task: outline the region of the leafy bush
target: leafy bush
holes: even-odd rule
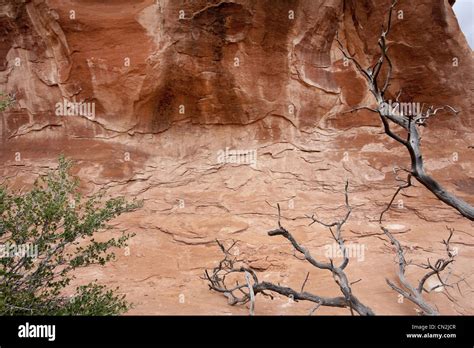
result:
[[[0,112],[1,112],[5,111],[8,107],[12,105],[14,101],[10,96],[6,96],[4,93],[0,92]]]
[[[104,286],[93,283],[78,287],[72,297],[65,297],[64,291],[74,278],[74,270],[96,264],[103,265],[115,257],[112,249],[126,246],[131,234],[123,234],[118,238],[97,241],[93,238],[100,231],[110,227],[106,223],[123,213],[135,210],[141,206],[141,202],[127,202],[122,198],[115,198],[104,201],[103,193],[84,199],[78,191],[78,180],[68,175],[72,162],[61,156],[58,169],[49,171],[47,175],[36,180],[31,191],[23,194],[13,194],[8,192],[6,188],[0,186],[0,246],[4,249],[0,251],[0,314],[7,315],[113,315],[125,312],[130,306],[122,296],[116,294],[116,290],[107,290]]]

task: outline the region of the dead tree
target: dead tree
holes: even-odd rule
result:
[[[399,281],[401,286],[397,285],[387,278],[386,281],[389,286],[405,298],[417,305],[420,309],[422,314],[427,315],[438,315],[439,313],[437,309],[423,298],[423,292],[429,292],[441,287],[449,294],[447,289],[457,285],[460,292],[459,283],[466,280],[462,278],[454,284],[447,284],[448,276],[444,277],[443,273],[449,265],[455,261],[456,252],[450,247],[450,243],[454,230],[448,228],[450,233],[448,238],[442,242],[445,246],[447,257],[438,259],[433,265],[428,257],[426,264],[417,264],[407,261],[405,257],[405,253],[401,244],[386,228],[382,227],[382,230],[389,239],[392,245],[395,246],[399,269],[398,274]],[[411,265],[417,266],[427,270],[427,274],[426,272],[419,281],[417,286],[412,285],[406,278],[406,268]],[[425,283],[432,277],[436,277],[439,284],[430,289],[425,289]]]
[[[382,26],[382,32],[378,41],[380,53],[374,65],[366,68],[352,55],[348,51],[342,44],[338,36],[336,37],[339,47],[345,58],[353,62],[357,70],[366,79],[370,91],[375,99],[376,107],[364,106],[359,106],[349,111],[368,110],[378,114],[387,135],[405,147],[408,151],[411,161],[411,169],[408,173],[430,191],[441,201],[457,210],[463,216],[474,222],[474,207],[445,189],[433,178],[426,173],[424,166],[421,148],[421,140],[419,127],[427,126],[427,122],[439,112],[444,111],[449,111],[455,114],[459,113],[454,108],[448,105],[440,107],[431,106],[427,108],[423,106],[417,114],[410,114],[406,115],[402,112],[387,112],[387,106],[392,105],[387,98],[393,67],[392,62],[388,54],[389,47],[387,41],[392,23],[392,13],[399,0],[392,0],[388,15],[387,27]],[[399,99],[402,91],[399,91],[393,104],[400,109],[401,103]],[[405,136],[397,134],[391,127],[394,125],[405,132]],[[380,74],[385,66],[386,74]]]
[[[333,238],[338,245],[343,257],[342,262],[337,266],[332,258],[327,262],[318,261],[311,255],[310,251],[299,243],[287,229],[282,226],[280,208],[278,204],[278,228],[268,232],[268,236],[281,236],[285,238],[291,243],[295,250],[302,254],[305,260],[318,269],[330,271],[343,296],[331,297],[324,297],[313,294],[304,290],[309,274],[306,277],[300,291],[264,281],[260,282],[256,273],[250,267],[246,266],[244,261],[231,253],[234,243],[227,249],[221,242],[217,242],[225,258],[211,271],[205,270],[204,279],[208,281],[209,288],[225,295],[231,305],[251,303],[251,315],[255,304],[255,296],[261,294],[273,298],[269,291],[291,298],[295,301],[308,301],[316,303],[310,313],[311,314],[321,306],[345,308],[349,309],[352,316],[355,312],[361,315],[374,315],[373,311],[359,300],[352,292],[351,285],[344,271],[349,262],[349,258],[342,235],[342,227],[347,221],[352,211],[348,199],[348,185],[346,181],[345,190],[345,201],[346,213],[340,220],[330,223],[321,222],[313,216],[308,217],[312,220],[310,224],[318,223],[328,228]],[[235,280],[235,284],[230,280],[231,276],[236,274],[241,276],[241,281]]]
[[[361,315],[374,315],[373,311],[367,306],[363,304],[353,295],[351,287],[355,282],[350,283],[344,271],[350,261],[341,232],[351,213],[351,208],[348,201],[348,185],[346,182],[345,193],[345,204],[347,211],[344,217],[332,223],[325,223],[312,216],[308,216],[312,221],[310,225],[317,223],[328,228],[343,255],[343,261],[337,266],[331,258],[328,262],[320,262],[313,257],[308,249],[298,243],[291,233],[281,225],[281,212],[278,204],[278,228],[268,232],[268,236],[281,236],[287,239],[298,252],[313,266],[319,269],[330,271],[342,294],[337,297],[323,297],[304,291],[309,274],[305,278],[300,291],[264,281],[260,282],[255,271],[246,265],[245,260],[239,259],[230,252],[235,245],[235,241],[228,249],[220,241],[216,241],[224,254],[224,259],[211,271],[205,271],[204,279],[208,282],[209,288],[225,295],[231,305],[250,303],[250,314],[254,314],[255,300],[258,293],[273,299],[272,292],[291,298],[295,301],[310,301],[316,304],[310,312],[310,315],[321,306],[348,308],[353,315],[355,311]],[[472,221],[474,220],[474,207],[447,191],[434,179],[425,172],[421,150],[421,139],[418,127],[427,126],[428,120],[442,110],[459,113],[451,106],[421,108],[420,112],[413,114],[387,112],[387,105],[391,105],[386,97],[390,84],[393,67],[388,51],[387,38],[390,32],[392,21],[392,12],[399,0],[392,0],[388,15],[387,29],[383,28],[378,43],[380,54],[374,66],[364,69],[357,59],[345,49],[338,37],[336,39],[344,56],[355,64],[358,71],[366,80],[370,91],[376,100],[376,107],[360,106],[348,111],[353,112],[364,109],[378,114],[387,135],[408,149],[411,161],[411,169],[397,168],[397,180],[401,183],[384,211],[380,215],[379,222],[381,223],[385,212],[389,210],[395,198],[402,189],[412,186],[411,178],[414,178],[434,194],[437,198],[455,209],[462,215]],[[431,291],[438,287],[443,287],[449,298],[448,288],[453,287],[442,274],[453,261],[456,255],[450,248],[450,241],[454,231],[450,230],[449,238],[442,243],[446,246],[447,258],[440,259],[433,265],[428,258],[427,264],[416,264],[406,261],[403,248],[396,238],[385,228],[380,227],[395,247],[399,268],[400,287],[390,280],[386,279],[389,286],[405,298],[416,304],[424,315],[436,315],[439,311],[423,299],[423,292]],[[405,276],[406,268],[412,264],[428,271],[414,287]],[[437,287],[427,290],[424,284],[432,277],[436,277],[440,283]],[[394,125],[406,133],[405,136],[397,134],[392,128]],[[398,170],[406,172],[407,180],[398,178]],[[231,275],[241,275],[241,281],[230,281]],[[394,105],[400,105],[401,90],[396,97]],[[466,280],[462,279],[455,283],[460,291],[459,283]],[[386,72],[383,78],[381,72],[386,65]]]
[[[346,181],[345,190],[345,202],[346,214],[340,219],[331,223],[321,222],[315,215],[307,216],[311,221],[310,225],[317,223],[329,229],[331,236],[336,242],[343,259],[338,266],[331,258],[328,263],[316,260],[308,249],[300,244],[288,230],[282,226],[280,206],[278,204],[278,228],[268,232],[268,236],[282,236],[288,240],[296,251],[303,256],[302,260],[306,261],[316,268],[330,271],[343,296],[331,297],[322,297],[303,290],[309,278],[308,272],[299,291],[269,282],[259,280],[256,272],[245,261],[231,251],[236,244],[235,240],[228,248],[218,240],[217,243],[225,257],[210,271],[206,270],[203,279],[207,281],[209,288],[226,296],[230,305],[245,304],[250,303],[250,314],[254,315],[255,300],[258,293],[273,299],[272,293],[277,293],[297,301],[308,301],[316,303],[309,314],[314,313],[320,306],[348,308],[353,316],[355,312],[361,315],[374,315],[373,311],[361,302],[352,292],[351,285],[359,281],[350,282],[344,270],[348,266],[349,260],[348,254],[342,234],[342,228],[349,218],[352,211],[348,197],[348,185]],[[461,294],[459,283],[466,282],[464,278],[454,283],[449,284],[448,279],[451,273],[446,276],[442,275],[454,261],[457,253],[450,245],[454,230],[449,228],[449,237],[442,242],[445,246],[447,257],[438,259],[433,265],[428,257],[426,264],[417,264],[406,260],[404,249],[398,240],[386,228],[380,226],[384,233],[395,247],[399,270],[398,275],[400,287],[386,277],[386,282],[391,288],[420,308],[420,312],[425,315],[438,315],[438,309],[427,302],[423,297],[423,292],[429,292],[441,287],[451,301],[455,301],[449,293],[447,289],[457,285],[458,290]],[[405,274],[408,266],[415,266],[428,270],[419,281],[417,286],[413,286],[407,279]],[[425,284],[431,277],[436,277],[440,284],[430,289],[426,289]],[[401,185],[393,197],[404,187],[410,183],[410,174],[405,185]],[[393,199],[381,214],[379,220],[382,221],[382,216],[388,209]]]

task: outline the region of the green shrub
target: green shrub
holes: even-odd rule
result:
[[[10,96],[6,96],[4,93],[0,92],[0,112],[2,112],[4,111],[14,103],[14,101]]]
[[[111,249],[123,247],[133,235],[123,234],[118,238],[97,241],[93,238],[99,231],[109,228],[107,222],[124,213],[135,210],[141,206],[141,202],[126,202],[124,198],[115,198],[104,201],[102,193],[85,199],[78,193],[78,181],[68,174],[72,162],[61,156],[57,170],[50,170],[46,176],[38,178],[29,192],[22,194],[11,194],[5,187],[0,187],[0,244],[4,252],[0,251],[0,314],[5,315],[111,315],[123,313],[131,307],[122,296],[117,295],[115,290],[109,290],[94,282],[77,288],[73,297],[65,297],[64,290],[74,278],[74,270],[96,264],[103,265],[115,257]]]

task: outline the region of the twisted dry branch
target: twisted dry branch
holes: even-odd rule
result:
[[[313,214],[311,224],[318,223],[328,228],[332,236],[337,243],[343,256],[343,260],[338,267],[331,258],[328,262],[322,262],[315,259],[307,248],[301,245],[287,229],[282,226],[280,206],[278,204],[278,228],[268,232],[268,236],[281,236],[287,239],[297,251],[303,255],[304,259],[316,268],[330,271],[343,296],[331,297],[322,297],[303,290],[310,274],[307,274],[300,291],[287,287],[264,281],[260,282],[256,273],[249,267],[245,265],[245,261],[232,254],[231,249],[235,246],[235,242],[227,249],[220,241],[216,241],[224,254],[224,258],[211,272],[205,271],[204,279],[206,279],[211,289],[224,294],[228,298],[230,305],[245,304],[252,300],[252,297],[260,293],[273,299],[272,295],[266,292],[274,292],[292,299],[296,302],[300,301],[308,301],[316,303],[310,313],[311,314],[320,306],[348,308],[352,314],[357,313],[361,315],[374,315],[373,311],[361,302],[352,292],[351,285],[344,271],[350,261],[342,236],[342,228],[348,219],[351,213],[348,197],[348,182],[345,184],[345,204],[347,212],[341,219],[331,223],[324,223],[316,219]],[[252,278],[253,284],[248,281],[242,284],[237,281],[231,285],[227,275],[236,273],[244,274],[248,279]],[[255,303],[251,302],[251,315]]]
[[[423,106],[416,115],[405,115],[399,112],[387,112],[387,107],[390,103],[386,97],[390,84],[393,69],[393,65],[388,53],[389,47],[387,40],[392,24],[392,13],[399,0],[392,0],[388,14],[387,27],[383,29],[378,41],[380,53],[374,66],[365,69],[355,56],[350,54],[336,35],[336,40],[344,57],[355,64],[357,71],[366,79],[370,91],[375,99],[376,107],[364,106],[358,106],[348,112],[354,112],[363,109],[378,113],[386,134],[393,139],[404,146],[408,151],[411,161],[411,176],[424,186],[440,200],[455,209],[463,216],[474,222],[474,207],[455,195],[449,192],[434,179],[425,172],[421,148],[421,138],[419,130],[419,126],[426,126],[426,121],[441,111],[447,111],[457,115],[459,111],[448,105],[438,107],[430,106],[426,110]],[[407,133],[405,138],[392,130],[392,125],[398,126]],[[399,105],[400,90],[396,98],[395,105]],[[384,78],[381,73],[383,66],[387,66]],[[383,83],[383,87],[379,88],[379,82]]]
[[[421,277],[416,287],[409,282],[406,277],[406,269],[412,263],[406,262],[405,253],[401,244],[386,228],[382,227],[381,228],[396,250],[397,260],[399,268],[398,272],[398,276],[401,286],[397,286],[392,280],[386,279],[387,284],[394,290],[407,299],[418,306],[424,315],[439,315],[438,310],[426,301],[423,297],[423,292],[429,292],[441,287],[446,290],[454,284],[447,284],[447,277],[443,279],[442,275],[446,268],[455,261],[456,254],[450,246],[451,239],[454,233],[453,229],[448,228],[449,232],[449,237],[442,242],[445,246],[447,257],[439,259],[433,265],[428,257],[427,264],[415,265],[429,271]],[[439,284],[430,289],[425,289],[425,284],[433,275],[438,279]]]

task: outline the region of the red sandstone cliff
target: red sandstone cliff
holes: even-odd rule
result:
[[[225,299],[209,292],[199,275],[221,257],[214,238],[240,240],[254,267],[280,283],[299,284],[306,273],[306,266],[293,258],[291,248],[282,241],[270,239],[264,233],[276,225],[275,205],[282,202],[286,219],[302,242],[322,255],[330,237],[316,227],[308,227],[304,214],[316,211],[329,218],[341,204],[344,179],[350,179],[354,216],[346,232],[348,240],[365,246],[365,262],[351,262],[351,277],[364,279],[355,286],[358,296],[380,313],[413,314],[412,305],[397,303],[397,296],[388,289],[383,278],[396,276],[393,255],[379,232],[376,217],[390,198],[395,186],[393,167],[409,163],[405,151],[381,133],[380,121],[369,113],[343,114],[353,106],[372,102],[364,81],[350,65],[346,66],[335,42],[336,32],[365,65],[371,64],[389,0],[260,0],[222,1],[200,0],[116,1],[0,0],[0,90],[17,95],[14,107],[0,115],[1,173],[16,188],[32,181],[33,175],[52,165],[60,152],[77,160],[76,172],[85,182],[83,189],[90,192],[104,185],[110,193],[145,198],[144,210],[121,218],[116,228],[136,232],[130,251],[111,266],[91,270],[84,274],[120,286],[137,305],[134,313],[245,313],[245,309],[226,306]],[[448,0],[400,1],[390,39],[394,68],[393,93],[402,87],[407,101],[452,105],[462,112],[458,116],[440,115],[423,132],[423,144],[428,170],[453,192],[474,204],[472,113],[473,69],[472,53],[460,29]],[[439,241],[446,237],[445,224],[458,228],[456,243],[460,250],[457,271],[470,275],[474,253],[473,226],[418,185],[404,194],[401,208],[386,215],[394,231],[401,233],[400,239],[411,247],[412,257],[435,257],[444,250]],[[218,151],[227,149],[256,149],[257,166],[218,163]],[[55,115],[56,103],[66,101],[94,103],[95,117],[68,117]],[[470,292],[455,304],[437,294],[428,295],[444,313],[474,313]],[[306,313],[305,305],[287,304],[285,299],[259,302],[257,313]],[[313,290],[325,293],[334,291],[330,276],[316,272]],[[332,309],[323,309],[328,313],[342,313]]]

